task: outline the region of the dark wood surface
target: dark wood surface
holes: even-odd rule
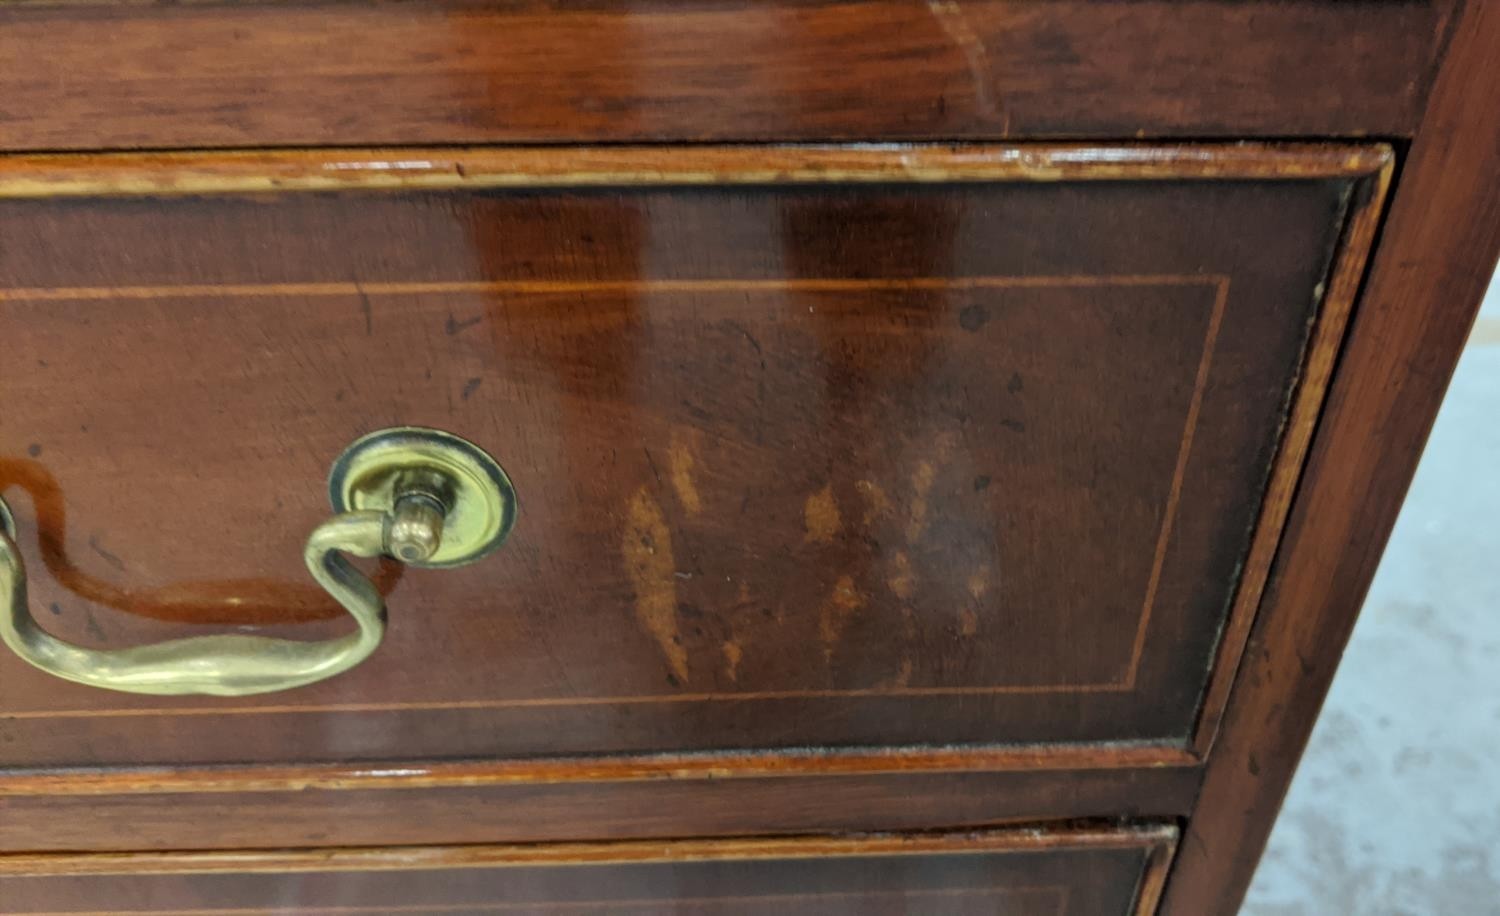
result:
[[[359,850],[323,853],[21,858],[0,861],[0,896],[10,914],[181,914],[292,911],[300,913],[670,913],[734,916],[775,911],[790,914],[988,914],[1000,911],[1018,916],[1130,916],[1148,911],[1137,905],[1168,858],[1176,832],[1170,827],[1136,829],[1036,831],[924,836],[521,847],[477,847]]]
[[[806,775],[730,778],[692,773],[646,779],[424,785],[414,777],[413,788],[310,785],[225,786],[205,791],[179,786],[154,793],[116,788],[114,793],[0,795],[0,852],[279,848],[307,846],[521,842],[866,831],[982,828],[995,824],[1109,816],[1174,819],[1190,812],[1201,775],[1197,767],[1071,768],[1044,763],[1030,769],[1005,772]]]
[[[1228,3],[1217,0],[1101,2],[738,0],[561,3],[452,1],[429,3],[235,3],[32,2],[3,4],[0,20],[0,150],[514,142],[1072,137],[1402,136],[1416,124],[1445,29],[1449,1]]]
[[[1186,916],[1236,911],[1375,567],[1498,247],[1500,15],[1491,3],[1437,2],[10,3],[0,9],[0,151],[541,142],[1383,137],[1412,142],[1376,264],[1338,364],[1333,397],[1315,430],[1322,384],[1362,265],[1356,256],[1334,263],[1320,325],[1328,344],[1298,364],[1300,389],[1312,391],[1285,413],[1282,452],[1239,556],[1245,570],[1232,613],[1208,602],[1210,578],[1178,595],[1177,620],[1156,613],[1141,656],[1143,676],[1123,715],[1106,696],[710,702],[696,715],[679,705],[653,720],[633,712],[616,731],[499,717],[492,710],[186,715],[157,720],[116,699],[107,718],[71,688],[47,686],[0,658],[0,762],[40,766],[0,779],[0,849],[7,852],[650,838],[652,850],[690,850],[654,839],[689,835],[952,828],[1101,815],[1188,818],[1185,844],[1161,911]],[[621,167],[640,151],[594,150],[592,163],[565,147],[514,153],[529,159],[485,186],[530,184],[540,215],[560,195],[538,190],[594,175],[601,187],[568,196],[575,215],[615,199],[614,234],[586,241],[580,229],[563,252],[519,235],[518,221],[471,219],[503,194],[437,175],[449,162],[426,151],[434,165],[349,153],[347,167],[266,175],[265,165],[296,160],[253,152],[212,160],[193,154],[92,159],[0,158],[0,183],[13,198],[77,198],[3,205],[44,219],[0,220],[3,284],[68,288],[201,282],[251,284],[228,298],[109,294],[0,302],[7,346],[23,327],[28,347],[0,364],[2,473],[31,533],[39,515],[48,539],[26,540],[32,567],[53,595],[42,616],[81,640],[202,631],[183,617],[232,626],[245,611],[285,632],[315,634],[333,611],[299,576],[293,528],[315,521],[325,463],[354,428],[442,396],[476,417],[502,380],[521,393],[517,368],[569,351],[562,335],[543,346],[541,308],[603,362],[563,358],[519,408],[469,428],[513,468],[563,479],[603,443],[652,432],[665,449],[568,493],[573,516],[542,502],[542,518],[585,518],[609,535],[592,543],[581,525],[568,581],[548,580],[546,596],[381,570],[405,651],[427,652],[416,676],[385,669],[348,690],[355,702],[423,691],[478,697],[475,684],[512,695],[575,695],[566,678],[578,661],[551,642],[558,609],[483,616],[475,630],[441,629],[441,615],[426,605],[457,596],[551,598],[590,585],[617,611],[584,661],[655,697],[685,688],[664,683],[675,657],[629,609],[637,598],[630,574],[613,558],[630,512],[595,508],[600,492],[619,499],[629,475],[650,489],[676,544],[708,534],[740,551],[769,545],[769,531],[823,531],[815,461],[764,489],[774,497],[748,535],[683,515],[690,499],[673,476],[671,422],[689,408],[662,397],[674,388],[635,388],[649,409],[605,420],[578,407],[644,369],[690,392],[698,410],[735,365],[705,365],[714,336],[678,328],[658,295],[615,295],[597,323],[578,289],[467,290],[472,312],[448,313],[446,291],[365,289],[412,266],[415,247],[488,278],[492,268],[552,270],[557,277],[628,265],[642,277],[696,265],[723,279],[775,248],[759,278],[840,267],[850,244],[946,280],[988,262],[1032,273],[1075,240],[1003,224],[1013,214],[1086,229],[1075,272],[1098,275],[1112,252],[1169,249],[1185,265],[1228,238],[1266,243],[1265,263],[1284,256],[1278,244],[1316,243],[1296,205],[1284,227],[1272,206],[1313,198],[1336,184],[1356,189],[1343,227],[1350,248],[1371,235],[1375,167],[1339,174],[1283,168],[1251,194],[1240,179],[1206,192],[1194,182],[1168,182],[1157,202],[1131,201],[1129,189],[1073,183],[1127,178],[1106,161],[1016,158],[1010,178],[1068,180],[1036,191],[1050,206],[1027,210],[1014,189],[980,189],[976,198],[1000,204],[977,208],[913,204],[975,193],[924,161],[872,169],[866,152],[825,157],[813,172],[797,172],[762,146],[719,150],[715,169],[680,169],[685,148],[659,147],[644,175]],[[935,319],[958,300],[952,288],[912,291],[909,305],[873,322],[874,332],[850,333],[856,305],[811,317],[773,308],[765,293],[693,290],[693,309],[736,309],[741,326],[789,354],[816,347],[817,383],[795,388],[856,395],[901,414],[901,398],[839,370],[862,353],[894,376],[919,364],[932,378],[1001,363],[1005,344],[979,344],[997,331],[1041,331],[1012,307],[961,334]],[[52,878],[0,878],[0,899],[14,908],[16,882],[37,882],[23,911],[118,912],[121,892],[144,907],[220,905],[227,895],[253,908],[300,880],[296,855],[267,854],[258,863],[180,857],[0,857],[0,871],[52,873]],[[819,180],[937,184],[910,194],[861,187],[845,199],[903,201],[883,212],[928,229],[865,243],[831,202],[847,193],[825,190],[760,234],[661,234],[660,206],[630,212],[618,187],[646,180],[673,186],[657,196],[680,208],[696,194],[755,217],[753,187]],[[694,755],[634,755],[606,760],[419,760],[414,767],[297,762],[381,754],[416,741],[420,754],[566,750],[569,742],[630,748],[620,733],[654,736],[648,746],[769,746],[809,734],[861,739],[861,721],[881,743],[980,734],[992,740],[1153,732],[1160,742],[950,748],[850,748],[696,758]],[[948,872],[1063,870],[1096,889],[1113,888],[1095,857],[1135,856],[1139,907],[1148,913],[1162,888],[1172,847],[1160,837],[1130,850],[959,854],[938,847],[914,855]],[[821,657],[821,603],[808,607],[774,648],[792,647],[781,662],[757,661],[741,645],[737,676],[763,685],[825,681],[832,690],[874,675],[835,657],[880,638],[842,628],[830,658]],[[385,908],[439,879],[466,893],[489,894],[513,850],[462,870],[359,877],[357,864],[408,867],[421,853],[355,853],[311,885],[341,897],[365,887],[381,894],[369,905]],[[872,415],[807,441],[829,471],[879,467],[909,485],[913,458],[955,440],[954,454],[969,451],[969,439],[946,440],[928,428],[894,425],[907,450],[874,450],[890,433]],[[274,184],[288,188],[357,187],[379,182],[406,187],[385,222],[347,237],[309,212],[290,214],[250,194]],[[997,665],[1034,644],[985,633],[985,660],[976,667],[920,626],[907,690],[1022,676],[1026,666]],[[893,594],[883,548],[903,542],[914,504],[907,486],[884,543],[881,529],[849,513],[860,492],[831,487],[840,515],[834,570],[859,568]],[[351,380],[391,308],[423,317],[422,329],[398,323],[406,352],[392,375],[361,372],[342,398],[363,406],[334,437],[320,403],[327,373]],[[802,888],[871,861],[808,845],[791,857],[834,855],[832,871],[809,861],[661,864],[701,882],[703,865],[750,882]],[[752,463],[720,460],[752,430],[692,438],[690,474],[700,504],[716,509]],[[727,671],[724,632],[685,639],[690,689],[743,690]],[[301,438],[238,423],[259,380],[299,385],[274,408],[305,418]],[[1086,331],[1120,304],[1077,291],[1001,291],[1016,302],[1072,307],[1060,330]],[[249,459],[269,472],[256,482],[257,500],[221,500],[206,510],[234,510],[235,525],[188,525],[188,495],[231,492]],[[964,500],[935,472],[927,518],[1003,519],[994,496]],[[1184,475],[1186,518],[1245,511],[1260,487],[1198,494]],[[923,592],[922,624],[955,619],[965,629],[959,582],[946,575]],[[991,424],[1014,417],[981,396],[910,388]],[[136,205],[162,230],[141,236],[128,204],[98,208],[100,193],[166,194],[173,206]],[[485,677],[465,683],[479,645],[523,646],[523,665],[484,667]],[[1237,372],[1265,371],[1271,330],[1252,329],[1239,345]],[[172,403],[135,432],[100,403]],[[1244,153],[1224,147],[1212,162],[1166,157],[1166,165],[1198,180]],[[1070,674],[1106,664],[1118,640],[1081,641]],[[508,555],[489,576],[538,568],[545,543]],[[1272,442],[1242,411],[1200,409],[1210,420],[1238,417],[1241,443]],[[78,460],[73,443],[116,437],[115,461]],[[1262,603],[1258,584],[1279,538],[1282,507],[1295,506]],[[1109,442],[1108,423],[1084,428],[1078,401],[1062,400],[1076,433]],[[49,381],[32,375],[33,350],[68,354]],[[16,433],[11,418],[49,415],[49,441]],[[288,345],[310,329],[349,345],[311,351]],[[61,769],[55,763],[160,762],[161,769]],[[1116,518],[1161,512],[1161,501],[1131,507],[1117,486]],[[711,607],[734,607],[737,596],[695,578]],[[276,303],[262,283],[319,282]],[[216,189],[233,197],[200,211],[223,219],[180,217]],[[1064,588],[1083,595],[1098,569],[1078,565]],[[172,435],[174,424],[234,431],[213,439]],[[746,186],[721,192],[684,189],[738,174]],[[437,619],[439,641],[422,643],[401,613],[430,626]],[[462,354],[414,378],[424,352]],[[214,377],[249,379],[232,398],[208,385]],[[1189,330],[1160,322],[1153,333],[1182,347]],[[965,238],[1011,239],[1009,250],[957,246]],[[902,622],[901,605],[876,603],[873,620]],[[1023,416],[1034,460],[1053,454]],[[162,457],[194,467],[192,480],[154,466]],[[182,759],[236,763],[236,767],[170,769]],[[1171,230],[1159,208],[1176,200],[1185,222]],[[1299,482],[1300,443],[1313,433],[1313,458]],[[167,380],[130,375],[132,365],[174,372]],[[1232,476],[1271,457],[1236,455]],[[783,441],[796,441],[802,428],[780,413]],[[184,332],[207,333],[207,348],[181,346]],[[547,225],[573,226],[566,207],[546,214]],[[1152,482],[1151,462],[1141,460],[1135,484]],[[222,335],[262,341],[234,351]],[[1115,352],[1081,376],[1099,379]],[[1222,352],[1213,361],[1216,385],[1227,368]],[[129,526],[150,505],[153,526]],[[398,236],[437,231],[403,248]],[[80,398],[65,410],[58,383]],[[321,228],[311,246],[293,233]],[[700,358],[690,372],[668,358]],[[875,881],[903,874],[877,869]]]
[[[0,760],[16,767],[391,760],[741,748],[1142,741],[1181,746],[1192,733],[1216,643],[1233,600],[1332,257],[1367,150],[1327,150],[1345,177],[1306,175],[1304,151],[1228,155],[1212,181],[1162,178],[1159,150],[1139,154],[1149,180],[1128,180],[1129,149],[1087,151],[1113,180],[1033,180],[1006,150],[953,152],[954,182],[665,185],[172,196],[28,197],[0,202],[0,327],[23,358],[0,369],[7,396],[0,451],[33,574],[32,599],[53,632],[86,645],[126,646],[228,627],[320,639],[347,626],[300,570],[300,541],[323,514],[322,469],[346,442],[383,425],[431,425],[463,434],[496,453],[521,492],[521,523],[503,552],[464,570],[386,575],[393,626],[376,658],[328,684],[250,700],[140,698],[61,683],[4,656]],[[340,153],[283,156],[316,172]],[[1212,148],[1182,157],[1215,166]]]
[[[1500,6],[1477,2],[1469,4],[1400,179],[1392,211],[1343,355],[1307,470],[1223,726],[1210,755],[1205,783],[1166,896],[1164,912],[1173,916],[1234,913],[1244,895],[1373,576],[1449,380],[1500,252]]]

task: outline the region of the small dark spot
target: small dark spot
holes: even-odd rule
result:
[[[711,413],[686,399],[682,399],[680,403],[685,410],[696,420],[701,423],[708,423],[712,422],[714,418]]]
[[[461,391],[461,399],[467,401],[470,397],[478,388],[483,380],[479,377],[473,377],[466,381]]]
[[[1024,432],[1026,428],[1023,421],[1007,418],[1000,421],[1000,425],[1009,430],[1016,432]]]
[[[124,571],[126,567],[124,563],[120,558],[109,551],[102,546],[99,541],[97,535],[91,535],[87,542],[90,549],[117,570]]]
[[[1252,776],[1260,776],[1260,766],[1256,758],[1253,754],[1248,757],[1247,765],[1248,771]]]
[[[454,162],[454,170],[457,175],[462,178],[468,177],[468,173],[465,165],[460,162]]]
[[[595,240],[594,236],[590,233],[585,232],[580,234],[580,239],[584,244],[589,245],[594,244]]]
[[[457,320],[451,313],[446,317],[445,327],[445,331],[448,336],[454,336],[466,329],[482,322],[484,318],[481,316],[461,321]]]
[[[763,607],[761,610],[762,616],[768,619],[772,618],[774,614],[771,608],[767,607]]]
[[[334,398],[335,402],[342,402],[346,396],[346,392],[343,388],[336,391]]]
[[[35,458],[40,456],[42,452],[42,447],[36,443],[28,444],[27,453],[30,457]]]
[[[983,304],[976,304],[965,307],[960,311],[959,320],[960,325],[965,331],[975,332],[982,328],[991,318],[989,311]]]
[[[42,368],[48,368],[49,364],[46,360],[42,359],[37,359],[37,365]]]
[[[1007,391],[1012,394],[1020,393],[1024,388],[1024,383],[1022,377],[1017,373],[1013,373],[1007,384]]]
[[[988,488],[991,482],[991,477],[988,475],[978,475],[973,482],[973,491],[980,492]]]
[[[669,685],[673,687],[681,687],[681,681],[673,674],[669,672],[666,675],[666,680]]]
[[[1308,657],[1299,650],[1295,653],[1299,664],[1301,671],[1304,676],[1310,676],[1315,672],[1315,667]]]
[[[48,604],[48,610],[54,615],[60,616],[63,612],[60,606],[55,602]]]

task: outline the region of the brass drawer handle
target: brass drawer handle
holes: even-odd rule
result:
[[[39,627],[28,606],[25,568],[15,542],[16,528],[9,507],[0,499],[0,638],[25,661],[57,677],[96,687],[139,694],[239,696],[285,690],[327,679],[359,664],[379,646],[385,633],[386,603],[372,582],[343,556],[373,557],[386,554],[412,566],[445,568],[470,563],[499,546],[514,523],[516,504],[513,488],[496,462],[472,443],[441,431],[402,426],[373,433],[355,442],[335,461],[328,484],[335,515],[317,526],[306,542],[303,559],[315,580],[356,620],[357,631],[335,639],[313,642],[234,634],[194,637],[116,650],[87,649],[56,638]]]

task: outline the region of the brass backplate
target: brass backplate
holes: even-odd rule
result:
[[[475,444],[445,431],[419,427],[394,427],[366,434],[348,447],[335,461],[329,475],[329,498],[336,512],[371,510],[390,512],[395,502],[395,481],[406,472],[421,470],[434,472],[446,479],[451,487],[440,546],[430,559],[409,565],[432,568],[452,567],[472,562],[499,547],[514,525],[517,512],[516,494],[508,477],[496,461]]]

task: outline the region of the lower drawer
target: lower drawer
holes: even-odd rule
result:
[[[187,914],[284,913],[333,914],[396,913],[759,914],[989,914],[1001,912],[1015,916],[1126,916],[1151,912],[1176,838],[1175,827],[1148,826],[1118,829],[1018,830],[960,834],[525,846],[411,847],[326,852],[149,854],[98,856],[13,856],[0,858],[0,896],[7,914]]]

